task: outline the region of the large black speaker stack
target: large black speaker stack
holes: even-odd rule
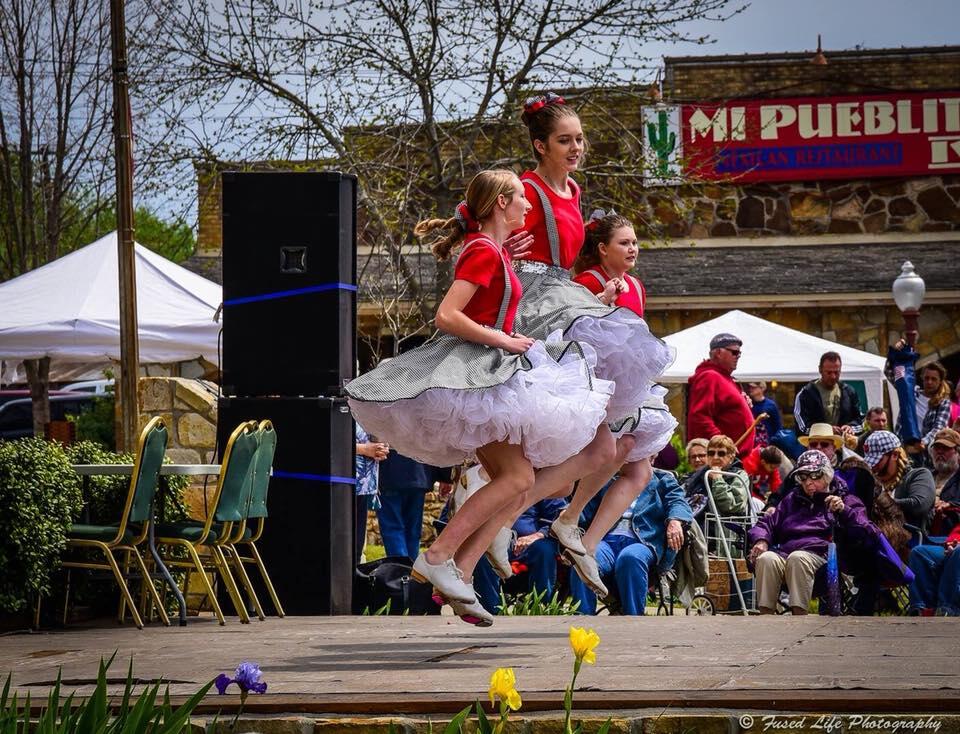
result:
[[[258,544],[286,613],[298,615],[351,613],[354,559],[354,435],[351,417],[341,387],[354,374],[356,326],[356,177],[334,172],[225,172],[222,179],[223,245],[223,294],[222,397],[219,404],[218,433],[221,456],[226,439],[240,421],[271,419],[277,432],[278,443],[268,497],[268,517],[263,538]]]

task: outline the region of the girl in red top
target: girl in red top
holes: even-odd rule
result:
[[[472,180],[454,218],[422,221],[414,231],[420,236],[440,232],[432,250],[439,259],[447,259],[453,247],[464,245],[454,271],[454,281],[437,309],[436,324],[442,333],[421,346],[380,364],[377,368],[349,382],[345,388],[352,411],[364,428],[404,455],[434,466],[451,466],[477,456],[492,480],[468,499],[432,545],[414,563],[414,576],[433,585],[463,619],[485,627],[493,621],[477,600],[470,581],[475,565],[502,526],[523,509],[524,493],[532,487],[535,468],[562,463],[590,443],[604,418],[612,384],[593,378],[577,344],[557,341],[545,344],[514,331],[513,321],[522,290],[501,243],[522,224],[529,206],[519,179],[510,171],[484,171]]]
[[[653,380],[673,361],[673,350],[651,334],[645,322],[632,310],[602,304],[590,291],[571,281],[569,271],[584,241],[584,227],[580,207],[580,189],[570,176],[579,166],[587,145],[578,117],[559,95],[550,94],[527,101],[523,114],[537,162],[536,168],[520,176],[532,208],[523,227],[534,238],[529,250],[515,266],[524,291],[517,314],[517,328],[538,339],[558,332],[592,348],[598,377],[615,382],[615,390],[608,407],[608,421],[621,422],[635,417],[639,406],[652,396]],[[604,424],[591,444],[576,457],[540,473],[527,501],[535,502],[547,496],[566,494],[574,481],[603,472],[610,478],[623,461],[609,428]],[[591,547],[581,541],[577,522],[581,511],[599,487],[588,490],[580,485],[568,509],[554,523],[551,530],[587,585],[603,597],[607,591],[599,578]],[[637,477],[638,490],[623,506],[619,491],[606,494],[593,522],[605,531],[613,525],[650,478]]]

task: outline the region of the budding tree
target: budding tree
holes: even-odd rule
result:
[[[449,215],[468,178],[480,167],[497,166],[519,167],[529,162],[530,154],[518,117],[523,98],[533,90],[578,90],[577,99],[610,134],[617,151],[601,152],[583,173],[613,179],[631,172],[639,176],[640,156],[623,156],[629,136],[642,136],[635,114],[639,95],[648,88],[652,67],[642,50],[650,42],[704,42],[708,39],[685,33],[691,21],[721,21],[742,9],[736,0],[274,0],[147,0],[154,26],[140,38],[140,49],[163,74],[143,97],[153,101],[164,120],[163,139],[182,141],[178,151],[168,147],[168,156],[255,160],[300,159],[358,174],[360,182],[360,252],[358,266],[362,298],[375,300],[381,308],[385,330],[397,337],[425,330],[432,317],[432,303],[450,275],[447,267],[436,267],[410,233],[419,217]]]

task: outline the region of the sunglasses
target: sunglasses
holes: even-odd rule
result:
[[[742,350],[737,349],[733,349],[725,347],[721,347],[726,351],[727,351],[733,355],[738,357],[742,354]]]
[[[727,450],[707,450],[707,456],[711,456],[722,457],[727,455]]]
[[[818,449],[828,447],[834,447],[835,443],[832,441],[808,441],[808,448],[814,449]]]
[[[814,480],[818,480],[824,478],[824,472],[820,471],[814,471],[812,472],[797,472],[796,476],[798,481]]]

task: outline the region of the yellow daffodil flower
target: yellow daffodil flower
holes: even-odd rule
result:
[[[594,649],[600,642],[600,638],[594,630],[587,630],[583,628],[570,627],[570,645],[578,661],[594,664],[596,659],[596,655]]]
[[[499,668],[492,673],[490,681],[489,695],[492,704],[497,697],[512,710],[516,711],[521,707],[522,701],[520,695],[515,688],[516,680],[514,672],[512,668]]]

